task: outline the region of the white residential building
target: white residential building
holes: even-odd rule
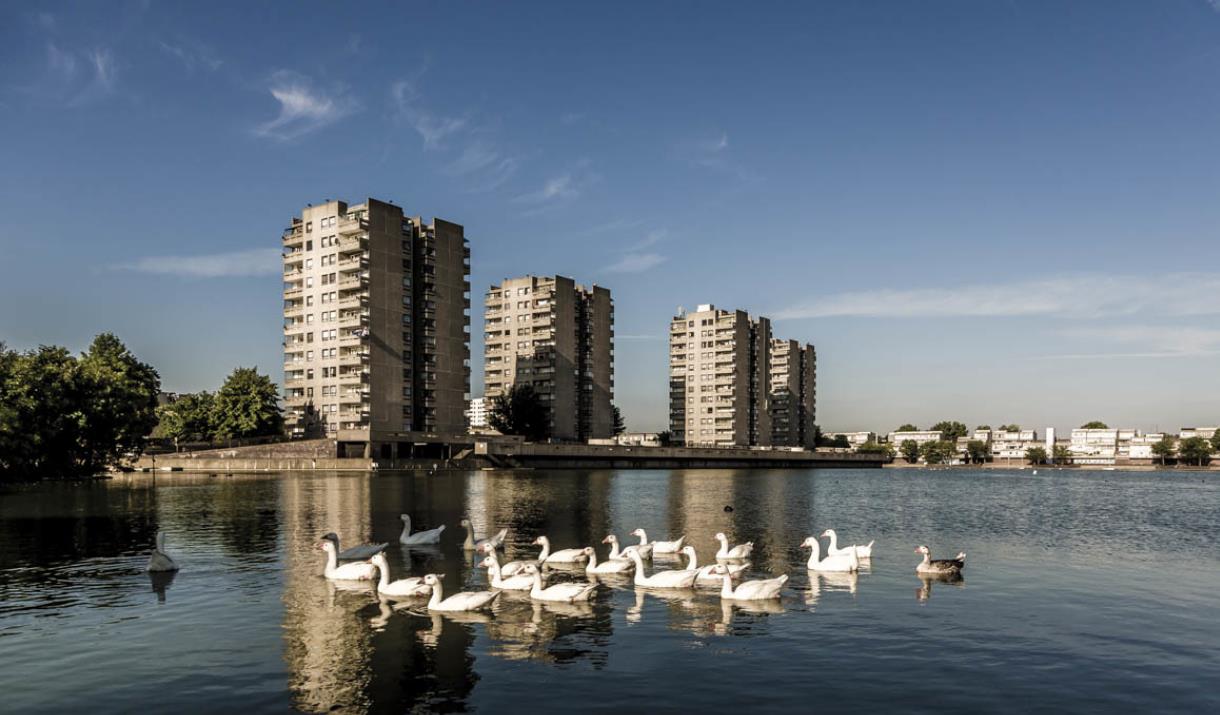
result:
[[[1196,437],[1201,437],[1208,440],[1212,439],[1217,431],[1220,427],[1182,427],[1178,435],[1179,439],[1184,439]]]
[[[488,420],[486,400],[483,396],[470,399],[467,414],[469,426],[472,430],[477,429],[484,429],[488,427]]]
[[[833,439],[839,436],[845,437],[853,450],[858,448],[868,442],[873,442],[877,441],[877,436],[875,432],[868,431],[864,432],[832,432],[824,433],[824,438]]]
[[[1029,449],[1036,446],[1041,446],[1037,431],[1023,429],[1011,431],[1002,431],[996,430],[992,432],[991,449],[992,458],[998,460],[1025,459],[1026,454]]]
[[[903,442],[908,441],[913,441],[921,446],[927,442],[932,442],[940,440],[942,435],[941,431],[914,431],[896,432],[898,431],[889,433],[888,440],[896,449],[900,449]]]

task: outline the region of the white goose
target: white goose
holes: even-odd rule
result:
[[[541,575],[539,569],[534,566],[527,566],[524,575],[529,577],[533,583],[529,595],[533,600],[552,602],[569,603],[586,601],[590,600],[593,592],[597,588],[597,583],[581,583],[573,582],[559,583],[543,588]]]
[[[721,570],[720,575],[723,585],[721,591],[721,600],[745,601],[774,599],[779,598],[781,590],[788,579],[787,573],[771,579],[745,581],[734,588],[732,581],[732,575],[722,566],[718,565],[714,567]]]
[[[749,557],[753,549],[753,542],[747,542],[743,544],[736,545],[730,548],[725,534],[721,532],[714,535],[721,545],[716,554],[716,559],[744,559]]]
[[[324,538],[316,547],[326,552],[327,560],[324,570],[325,577],[330,580],[343,581],[369,581],[375,579],[377,575],[377,569],[370,561],[362,561],[350,562],[339,566],[338,559],[338,552],[334,543],[329,539]]]
[[[692,587],[698,574],[696,570],[668,570],[656,572],[651,575],[646,575],[642,561],[638,553],[634,551],[627,552],[635,565],[634,584],[643,588],[674,589],[684,589]]]
[[[611,533],[603,539],[602,543],[607,543],[612,546],[608,555],[608,560],[629,560],[628,551],[639,551],[638,547],[634,545],[630,545],[621,550],[617,537]],[[647,558],[642,552],[641,557]]]
[[[445,599],[440,581],[435,574],[429,574],[424,577],[424,582],[432,588],[432,594],[426,608],[433,611],[471,611],[490,606],[503,591],[477,591],[456,593]]]
[[[827,551],[827,555],[836,555],[845,554],[850,550],[854,549],[856,554],[859,559],[870,559],[873,545],[875,540],[871,541],[866,545],[857,545],[847,546],[840,548],[837,545],[837,535],[834,529],[827,529],[820,536],[824,538],[829,538],[830,542]]]
[[[473,535],[473,528],[469,519],[463,519],[459,523],[466,531],[466,538],[463,545],[464,550],[469,551],[475,551],[486,545],[492,548],[500,548],[502,545],[507,535],[507,528],[502,529],[495,534],[484,539],[480,539],[476,540]]]
[[[441,535],[445,528],[444,525],[428,530],[412,533],[411,529],[412,521],[410,516],[404,513],[400,515],[403,525],[403,530],[399,538],[400,543],[407,545],[428,545],[439,544]]]
[[[598,563],[595,551],[592,547],[586,547],[583,551],[588,559],[585,569],[587,574],[624,574],[632,571],[637,567],[634,562],[625,558],[613,559]],[[624,553],[639,555],[632,548]]]
[[[500,565],[500,573],[502,577],[514,576],[523,572],[526,566],[531,565],[540,566],[541,562],[537,559],[524,559],[511,561]],[[478,548],[478,552],[487,555],[494,554],[496,549],[487,545]]]
[[[341,561],[364,561],[381,552],[387,547],[387,543],[369,543],[356,546],[346,549],[342,549],[338,535],[334,532],[329,532],[321,538],[332,542],[335,548],[337,559]]]
[[[812,549],[811,555],[807,563],[807,569],[814,571],[839,572],[855,572],[859,570],[859,560],[854,550],[846,554],[834,555],[827,555],[824,559],[820,557],[820,543],[817,538],[810,536],[800,545]]]
[[[695,549],[691,546],[685,546],[681,552],[690,558],[685,570],[696,570],[698,574],[694,585],[719,588],[722,582],[721,573],[727,573],[735,578],[740,576],[751,564],[747,561],[729,564],[711,564],[702,567],[698,567]]]
[[[173,559],[166,553],[165,546],[165,532],[158,531],[155,538],[155,546],[153,551],[150,556],[146,569],[149,572],[171,572],[179,570],[179,567]]]
[[[640,551],[642,557],[647,557],[653,553],[660,554],[675,554],[680,552],[685,540],[685,536],[681,536],[677,540],[667,541],[657,541],[649,542],[645,530],[641,528],[631,532],[631,535],[640,537],[640,543],[637,547]]]
[[[588,557],[585,549],[579,548],[562,549],[552,553],[549,540],[546,536],[538,536],[533,543],[542,547],[539,559],[540,564],[568,564],[583,563]]]
[[[379,594],[392,597],[416,597],[430,595],[431,587],[425,583],[423,577],[412,577],[391,581],[388,562],[383,552],[373,556],[370,561],[380,573],[377,588]]]
[[[523,572],[509,577],[504,577],[494,549],[482,560],[481,565],[488,569],[489,581],[493,588],[504,590],[528,590],[533,584],[533,578]]]

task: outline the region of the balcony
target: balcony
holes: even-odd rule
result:
[[[283,298],[288,299],[292,299],[301,297],[303,293],[303,288],[299,285],[295,285],[284,290]]]
[[[337,228],[337,234],[344,236],[361,233],[368,230],[368,223],[367,219],[356,217],[351,218],[345,218],[339,221]]]
[[[283,309],[283,316],[286,318],[301,316],[303,313],[303,305],[299,304],[287,306]]]
[[[358,333],[350,332],[340,334],[339,339],[339,345],[350,345],[359,344],[363,341],[368,339],[368,336],[362,335]]]
[[[366,351],[354,351],[341,354],[338,360],[340,366],[348,366],[361,365],[369,359],[370,353]]]
[[[340,308],[345,308],[360,307],[364,305],[366,298],[362,293],[356,292],[340,298],[337,303]]]
[[[340,277],[337,284],[341,287],[367,286],[369,277],[367,272],[355,274],[346,274]]]
[[[292,251],[284,251],[283,256],[285,266],[295,266],[303,263],[304,259],[304,250],[296,250]]]
[[[368,311],[355,311],[345,314],[341,314],[337,322],[340,328],[355,328],[365,326],[369,315]]]
[[[349,254],[355,252],[361,252],[365,250],[367,246],[367,238],[362,236],[340,236],[338,243],[338,252],[341,254]]]

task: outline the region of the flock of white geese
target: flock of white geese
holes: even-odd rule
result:
[[[377,593],[389,598],[426,598],[429,611],[472,611],[490,607],[504,591],[526,591],[532,600],[573,604],[590,600],[599,583],[596,577],[630,577],[638,588],[660,590],[717,588],[722,600],[739,602],[777,600],[789,577],[786,573],[767,579],[742,580],[754,547],[752,542],[731,545],[724,532],[714,535],[720,546],[713,563],[700,566],[694,547],[685,543],[685,535],[675,540],[650,541],[643,528],[630,533],[640,541],[622,548],[614,533],[601,540],[610,547],[605,559],[600,561],[596,550],[591,546],[553,550],[548,537],[539,535],[532,544],[541,548],[536,558],[501,562],[499,555],[509,530],[476,540],[469,519],[460,521],[466,532],[464,550],[484,555],[479,564],[488,570],[489,590],[465,591],[445,596],[440,574],[433,573],[393,580],[384,551],[387,544],[366,544],[342,550],[337,535],[329,533],[315,546],[326,553],[324,576],[332,581],[376,581]],[[854,573],[871,560],[873,543],[839,547],[836,532],[828,528],[817,537],[809,536],[800,545],[811,550],[806,566],[809,571],[827,573]],[[914,550],[924,558],[915,569],[920,576],[958,576],[966,563],[964,551],[952,559],[932,559],[927,545]],[[413,533],[410,515],[403,514],[400,542],[406,546],[438,545],[445,526]],[[164,532],[159,532],[146,570],[153,572],[177,571],[179,566],[166,552]],[[655,570],[649,574],[644,560],[652,560],[654,555],[687,560],[684,568]],[[555,571],[573,572],[583,570],[590,580],[546,583]],[[821,538],[829,539],[824,554],[821,548]]]

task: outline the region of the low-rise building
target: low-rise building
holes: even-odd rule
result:
[[[828,432],[823,434],[823,438],[832,439],[842,436],[846,438],[851,448],[854,450],[867,443],[877,441],[877,433],[869,431],[862,432]]]
[[[889,433],[888,440],[896,449],[900,449],[903,442],[908,441],[913,441],[920,445],[929,442],[939,441],[943,434],[939,431],[908,431],[900,432],[897,431]]]
[[[1201,437],[1205,439],[1211,440],[1214,436],[1220,427],[1182,427],[1178,435],[1179,439],[1186,439],[1196,437]]]
[[[994,430],[991,434],[991,454],[993,459],[1000,460],[1025,459],[1026,454],[1031,447],[1042,446],[1039,440],[1038,434],[1036,430],[1021,429],[1008,431]]]

